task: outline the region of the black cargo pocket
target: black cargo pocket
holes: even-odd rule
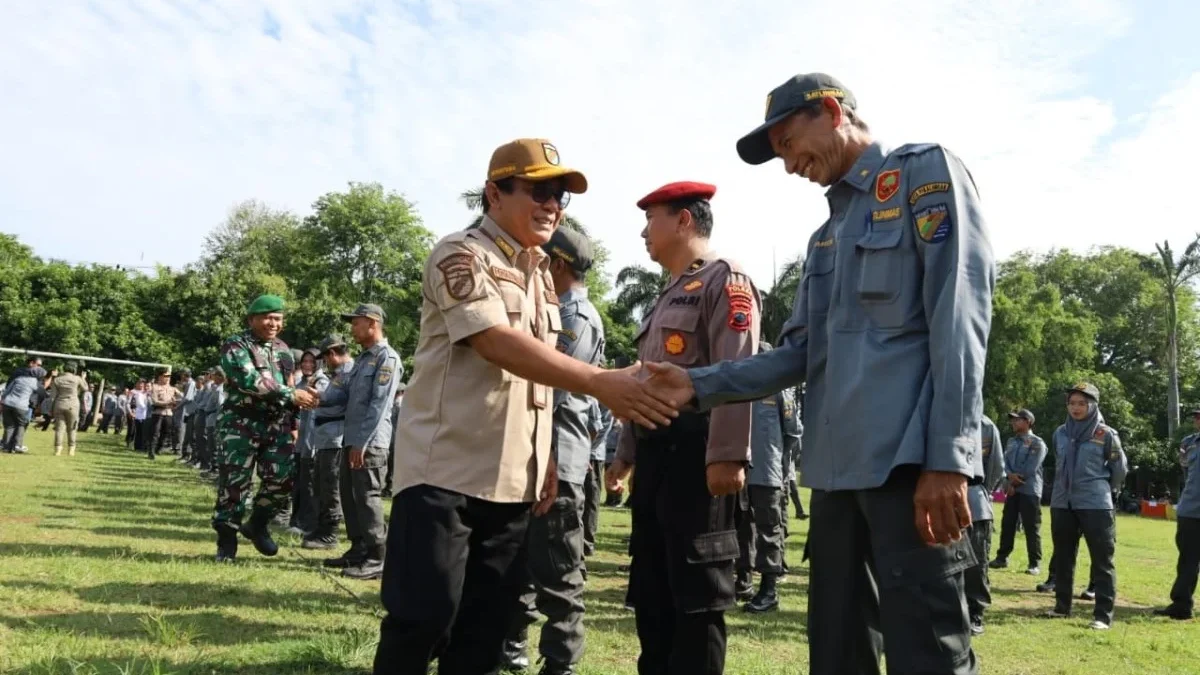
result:
[[[965,536],[951,545],[924,547],[892,555],[880,556],[877,561],[877,574],[882,603],[889,604],[897,625],[905,627],[900,631],[900,639],[911,647],[908,651],[913,661],[907,664],[919,672],[949,672],[970,657],[969,625],[964,597],[963,571],[977,563],[969,537]]]
[[[548,562],[555,575],[561,578],[581,566],[583,551],[583,535],[581,518],[575,509],[560,509],[556,506],[545,516],[548,538],[547,545]]]
[[[700,564],[736,560],[740,555],[740,551],[735,530],[698,535],[692,539],[686,553],[687,561],[693,564]]]
[[[740,553],[735,530],[698,535],[685,542],[685,562],[672,588],[679,608],[683,613],[692,613],[725,610],[735,605],[734,586],[734,564]]]
[[[388,452],[386,448],[367,447],[364,451],[364,467],[370,469],[383,468],[387,466]]]

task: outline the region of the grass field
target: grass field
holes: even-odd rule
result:
[[[292,673],[359,673],[369,667],[377,634],[378,582],[342,581],[322,574],[317,553],[300,549],[295,538],[280,535],[281,555],[266,560],[244,542],[239,563],[231,566],[209,562],[215,546],[208,522],[214,488],[169,456],[152,463],[107,436],[83,434],[77,457],[52,457],[50,432],[29,432],[30,455],[0,455],[0,670],[6,673],[148,674],[159,673],[278,675]],[[1086,630],[1090,605],[1079,602],[1072,620],[1048,621],[1036,616],[1050,606],[1050,597],[1032,592],[1036,580],[1016,570],[992,575],[996,602],[988,616],[988,632],[974,642],[985,674],[1200,673],[1200,625],[1149,618],[1148,609],[1163,602],[1174,576],[1173,524],[1122,516],[1118,526],[1118,609],[1113,630],[1101,633]],[[634,674],[637,645],[631,613],[623,608],[624,579],[616,567],[625,561],[623,539],[630,525],[627,511],[607,508],[603,513],[598,555],[589,562],[586,653],[580,671],[590,675]],[[731,611],[728,674],[808,673],[804,626],[807,570],[799,563],[806,525],[794,520],[788,554],[793,571],[784,584],[782,610],[760,618]],[[1020,551],[1010,563],[1019,571],[1025,559]]]

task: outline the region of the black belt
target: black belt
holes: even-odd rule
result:
[[[345,415],[341,415],[337,416],[330,416],[314,417],[314,426],[321,426],[328,423],[342,421],[345,419]]]
[[[668,426],[660,426],[656,429],[650,429],[639,424],[633,423],[633,434],[636,440],[653,440],[662,441],[700,434],[707,434],[710,420],[710,413],[681,412],[678,417],[674,418]]]

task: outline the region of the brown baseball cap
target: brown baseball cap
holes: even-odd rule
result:
[[[586,177],[579,171],[561,166],[559,154],[553,143],[545,139],[518,139],[498,147],[494,152],[489,164],[487,181],[495,181],[515,177],[537,182],[564,177],[567,191],[576,194],[585,193],[588,186]]]

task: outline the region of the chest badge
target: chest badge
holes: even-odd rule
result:
[[[666,339],[664,343],[664,347],[667,353],[671,355],[680,355],[686,348],[686,341],[682,334],[678,333],[671,333]]]
[[[683,286],[683,290],[690,292],[698,289],[703,286],[703,281],[698,279],[690,282]]]
[[[898,192],[900,185],[900,169],[894,169],[887,171],[881,172],[877,177],[875,189],[875,196],[878,202],[886,202]]]

